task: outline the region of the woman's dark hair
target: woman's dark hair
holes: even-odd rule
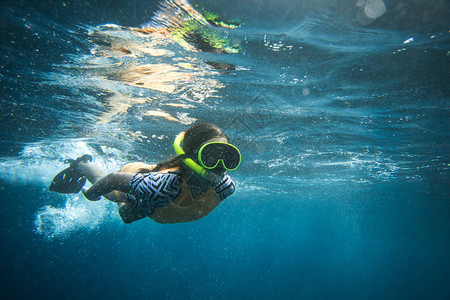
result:
[[[212,124],[206,123],[199,123],[192,126],[186,131],[182,147],[186,154],[193,159],[196,160],[195,154],[204,143],[210,140],[217,138],[224,138],[228,141],[227,137],[221,128]],[[175,168],[184,166],[180,157],[178,156],[172,159],[159,163],[151,172],[157,172],[166,169]]]
[[[223,130],[216,126],[212,124],[206,123],[198,123],[189,128],[186,132],[183,142],[183,149],[187,154],[191,156],[197,152],[202,145],[206,142],[215,138],[223,138],[228,139]]]

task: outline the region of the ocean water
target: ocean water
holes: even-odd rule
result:
[[[1,299],[295,299],[448,299],[450,295],[450,9],[449,1],[381,0],[191,1],[69,1],[0,1],[0,123],[3,129],[0,134],[1,264]],[[158,224],[149,219],[123,225],[114,204],[107,201],[89,202],[80,195],[61,195],[47,191],[50,181],[67,160],[89,152],[103,169],[113,172],[129,161],[159,162],[173,155],[172,143],[174,136],[196,122],[211,122],[223,128],[233,143],[241,149],[243,161],[239,169],[231,173],[238,190],[205,218],[191,223]],[[207,11],[221,17],[222,23],[207,22]]]

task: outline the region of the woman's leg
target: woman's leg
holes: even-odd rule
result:
[[[77,168],[93,185],[88,190],[83,190],[83,193],[88,200],[98,200],[100,196],[103,196],[109,200],[118,203],[119,207],[119,214],[124,223],[131,223],[146,217],[146,216],[130,203],[124,203],[125,198],[123,194],[131,192],[130,191],[129,183],[136,174],[135,173],[121,172],[116,172],[108,174],[93,164],[88,160],[82,160],[78,163]],[[116,193],[115,191],[119,191],[121,193]]]
[[[99,180],[107,175],[108,174],[95,165],[88,160],[82,160],[77,164],[76,169],[80,172],[85,176],[86,176],[87,180],[93,184]]]
[[[121,202],[113,191],[116,190],[126,193],[130,192],[129,188],[129,184],[131,180],[135,174],[133,173],[116,172],[108,174],[88,160],[81,160],[77,166],[77,170],[81,172],[85,177],[86,175],[87,180],[93,184],[88,190],[83,191],[83,192],[87,199],[94,201],[99,199],[100,196],[103,196],[109,200],[116,202]]]
[[[119,172],[115,172],[107,175],[99,179],[87,190],[83,191],[83,192],[87,199],[96,201],[100,196],[107,196],[114,197],[114,199],[107,198],[113,201],[118,202],[118,200],[112,192],[116,190],[125,193],[130,193],[130,188],[129,183],[135,175],[134,173]]]

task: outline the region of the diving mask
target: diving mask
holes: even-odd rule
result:
[[[221,163],[225,170],[231,171],[237,169],[241,161],[241,155],[238,149],[234,146],[230,144],[221,142],[211,142],[203,145],[198,151],[197,155],[200,165],[190,158],[182,157],[182,161],[191,169],[205,179],[208,174],[208,170],[214,169]],[[174,144],[174,148],[177,155],[182,156],[186,154],[181,145],[184,139],[185,132],[181,132],[175,139]]]

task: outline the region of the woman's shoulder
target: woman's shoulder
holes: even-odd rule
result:
[[[137,173],[150,172],[155,166],[156,165],[152,165],[141,162],[131,162],[133,163],[129,163],[122,167],[121,172]]]
[[[148,173],[153,172],[153,170],[156,166],[157,165],[152,165],[141,162],[131,162],[133,163],[129,163],[122,167],[121,172],[138,173]],[[179,167],[175,167],[173,168],[166,168],[159,170],[154,173],[178,173],[181,171]]]

